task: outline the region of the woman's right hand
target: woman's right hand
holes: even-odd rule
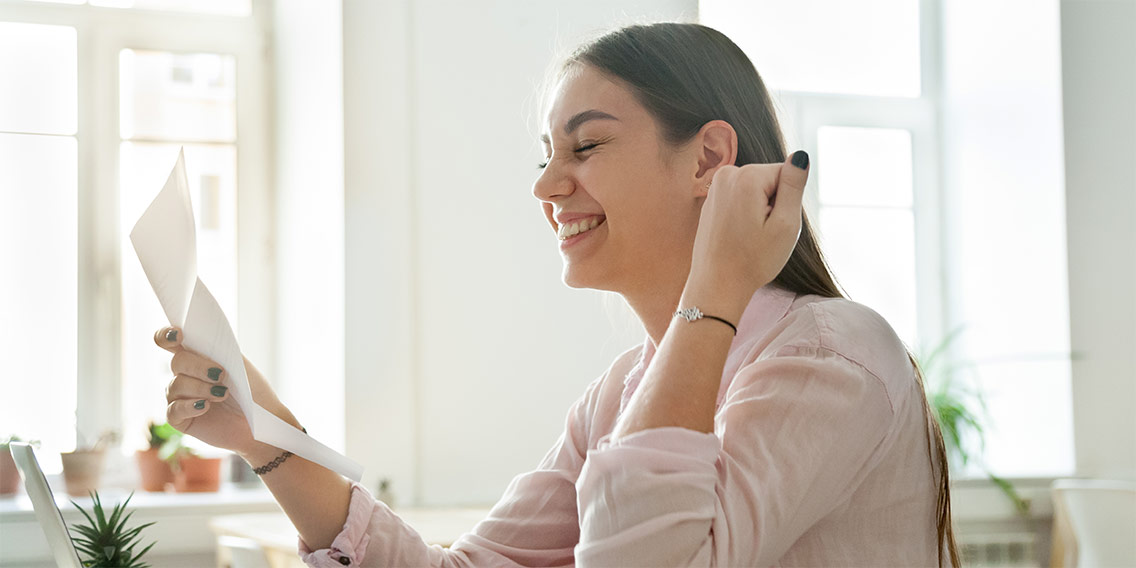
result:
[[[247,457],[264,445],[253,439],[248,422],[238,404],[230,395],[229,373],[215,362],[182,346],[183,335],[180,329],[166,327],[155,333],[154,340],[157,345],[172,353],[171,369],[175,376],[166,389],[168,423],[176,429],[215,447],[229,450]],[[264,377],[246,358],[244,364],[254,402],[296,427],[301,428],[292,414],[280,401]]]

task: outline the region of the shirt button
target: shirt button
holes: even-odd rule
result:
[[[348,566],[351,564],[351,559],[347,557],[340,557],[338,560],[341,565]]]

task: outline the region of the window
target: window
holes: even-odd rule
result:
[[[77,320],[78,221],[77,160],[77,60],[75,28],[64,26],[0,22],[0,76],[5,78],[0,91],[0,201],[0,262],[4,275],[0,280],[0,346],[5,396],[0,397],[0,431],[10,431],[55,447],[73,446],[75,439],[77,346],[71,339]],[[72,413],[44,414],[41,403],[50,400],[53,408],[72,409]]]
[[[130,228],[166,180],[180,148],[184,147],[198,230],[198,268],[236,328],[242,314],[269,313],[271,259],[267,178],[268,134],[265,104],[263,35],[250,1],[92,0],[89,5],[79,2],[16,2],[0,8],[0,156],[0,260],[7,268],[0,284],[0,321],[4,321],[0,358],[5,368],[0,389],[20,395],[0,398],[0,434],[12,433],[42,441],[47,470],[59,469],[54,453],[94,442],[106,430],[122,434],[124,452],[143,446],[147,419],[164,420],[164,386],[170,378],[169,357],[152,345],[151,333],[166,322],[128,241]],[[253,349],[263,353],[272,342],[253,342]],[[266,328],[268,318],[250,318]],[[190,19],[178,12],[196,12]]]
[[[816,164],[806,191],[806,206],[838,281],[852,299],[878,310],[916,353],[929,350],[958,329],[958,338],[949,344],[950,359],[963,370],[955,378],[982,391],[988,407],[986,464],[1003,476],[1065,475],[1073,470],[1068,324],[1063,232],[1063,198],[1058,9],[1054,0],[1029,5],[994,2],[969,7],[932,0],[871,0],[853,3],[828,0],[769,1],[701,0],[700,21],[729,35],[750,56],[775,98],[790,149],[805,148]],[[1012,46],[998,40],[1007,35],[1002,25],[1023,29]],[[984,476],[977,465],[957,476]]]
[[[165,384],[155,378],[169,375],[169,355],[138,339],[147,337],[165,318],[130,244],[129,234],[134,224],[162,186],[180,150],[184,148],[188,180],[196,223],[198,271],[230,320],[235,332],[238,328],[236,177],[238,167],[236,146],[235,57],[213,53],[184,54],[126,49],[119,52],[119,92],[120,230],[118,236],[121,259],[123,351],[122,428],[128,432],[143,431],[149,419],[163,420],[164,411],[155,415],[155,401],[163,401]]]

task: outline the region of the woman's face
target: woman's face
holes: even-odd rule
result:
[[[654,119],[623,84],[589,66],[577,63],[562,79],[553,94],[542,138],[547,163],[533,186],[533,194],[542,201],[543,211],[558,237],[564,262],[563,280],[570,286],[612,290],[626,295],[687,274],[701,202],[694,179],[697,163],[692,151],[667,146]]]

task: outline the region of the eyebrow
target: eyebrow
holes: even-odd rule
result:
[[[602,111],[594,109],[590,109],[578,113],[570,118],[565,124],[563,129],[565,134],[569,135],[586,122],[593,120],[613,120],[618,121],[619,119],[614,116]],[[550,143],[549,138],[547,134],[542,134],[540,138],[543,143]]]

